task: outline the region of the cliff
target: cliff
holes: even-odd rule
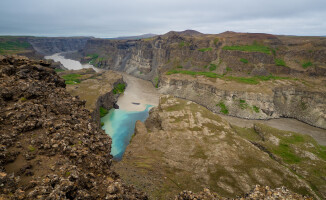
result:
[[[227,32],[215,35],[209,34],[202,34],[194,31],[176,32],[171,31],[169,33],[151,38],[135,40],[120,40],[92,39],[88,40],[84,49],[79,52],[83,62],[91,62],[97,66],[102,68],[123,71],[133,75],[144,79],[151,80],[168,70],[176,68],[182,68],[186,70],[214,72],[220,74],[228,73],[236,76],[277,75],[281,75],[295,77],[301,77],[312,76],[325,77],[326,73],[326,49],[325,45],[326,41],[325,37],[301,37],[279,36],[267,34],[255,34]]]
[[[268,34],[255,34],[227,32],[215,35],[203,34],[194,31],[176,32],[171,31],[167,34],[145,39],[135,40],[116,40],[94,39],[88,40],[84,49],[79,52],[82,62],[89,62],[98,67],[126,72],[140,78],[152,81],[156,87],[161,86],[162,92],[195,101],[215,112],[221,112],[221,107],[228,106],[224,114],[251,119],[266,119],[284,117],[291,117],[321,128],[326,128],[325,110],[326,54],[326,37],[305,37],[279,36]],[[207,77],[206,82],[198,78],[198,74]],[[175,73],[189,75],[176,78]],[[193,79],[190,75],[197,76]],[[171,75],[170,79],[166,74]],[[262,84],[257,82],[267,82]]]
[[[126,84],[123,80],[122,75],[112,71],[105,71],[96,73],[93,69],[84,69],[80,70],[71,70],[58,73],[59,76],[65,78],[71,76],[77,76],[80,83],[72,84],[68,84],[65,89],[73,96],[79,96],[81,100],[86,100],[85,106],[91,113],[92,118],[100,127],[100,106],[108,110],[109,110],[117,106],[116,104],[119,94],[114,94],[113,90],[117,84]]]
[[[76,51],[80,50],[84,48],[86,43],[90,38],[91,37],[28,37],[27,41],[28,41],[37,52],[43,55],[51,55],[55,53],[71,51]]]
[[[0,57],[0,131],[0,199],[148,199],[144,195],[131,187],[122,184],[117,174],[111,170],[112,157],[110,154],[111,138],[93,122],[89,111],[85,109],[85,102],[71,96],[65,89],[65,83],[48,65],[43,62],[29,60],[24,57]]]
[[[289,117],[294,118],[314,126],[326,129],[326,88],[319,82],[312,82],[308,83],[290,79],[282,80],[277,80],[261,81],[256,84],[251,84],[220,78],[208,78],[204,76],[192,76],[180,74],[173,74],[171,75],[162,75],[160,81],[160,90],[162,93],[171,94],[177,97],[188,99],[205,106],[210,110],[214,112],[249,119],[267,119],[283,117]]]

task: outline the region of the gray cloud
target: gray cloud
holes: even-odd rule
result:
[[[0,34],[51,36],[69,36],[80,35],[102,37],[111,37],[152,33],[161,34],[173,30],[194,29],[206,33],[219,33],[227,30],[243,32],[264,32],[276,34],[303,35],[326,35],[326,4],[325,0],[232,0],[136,0],[122,0],[116,1],[108,0],[6,0],[0,0]]]

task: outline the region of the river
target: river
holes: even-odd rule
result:
[[[112,144],[111,153],[115,160],[121,160],[127,146],[134,132],[135,126],[136,121],[139,120],[143,122],[146,120],[149,115],[149,110],[153,107],[158,105],[159,101],[159,94],[152,84],[151,82],[136,78],[125,73],[121,73],[125,82],[127,83],[127,87],[124,93],[119,97],[117,103],[120,109],[111,109],[107,115],[100,120],[104,123],[103,129],[111,136],[112,140]]]
[[[92,68],[96,71],[99,71],[99,69],[90,64],[82,64],[78,61],[70,59],[65,58],[62,54],[63,53],[57,53],[49,56],[45,56],[45,59],[51,59],[55,61],[56,62],[60,62],[66,69],[71,70],[77,70],[85,68]]]
[[[112,148],[111,153],[116,160],[120,160],[131,138],[134,131],[136,121],[139,120],[144,122],[147,118],[149,114],[149,110],[153,107],[158,105],[160,95],[157,90],[152,84],[152,83],[129,75],[125,73],[121,73],[127,85],[125,92],[119,98],[117,104],[119,105],[119,109],[111,109],[107,115],[100,120],[104,123],[103,130],[112,137]],[[292,131],[312,136],[319,144],[326,145],[326,130],[314,127],[294,119],[285,118],[266,120],[250,120],[222,115],[219,115],[230,123],[242,127],[252,127],[254,123],[262,123],[275,128],[288,131]],[[53,55],[44,57],[47,59],[52,59],[55,61],[59,61],[68,69],[76,70],[84,68],[93,68],[98,71],[98,69],[89,64],[84,65],[77,61],[65,58],[59,53]]]

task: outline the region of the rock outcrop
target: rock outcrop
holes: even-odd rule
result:
[[[175,74],[173,75],[163,75],[160,80],[160,91],[167,94],[171,94],[177,97],[188,99],[204,106],[214,112],[249,119],[267,119],[285,117],[289,117],[294,118],[314,126],[326,129],[326,88],[318,83],[314,85],[308,85],[296,80],[290,80],[262,81],[256,85],[241,83],[220,79],[213,79],[200,76],[194,77],[187,75]]]
[[[42,54],[43,55],[51,55],[55,53],[71,51],[76,51],[80,50],[84,48],[86,43],[89,39],[92,39],[89,37],[30,37],[26,39],[33,47],[37,52]]]
[[[249,192],[255,184],[266,185],[275,188],[284,186],[290,190],[301,194],[323,199],[326,195],[324,191],[326,187],[325,177],[319,178],[325,171],[322,166],[326,166],[326,158],[317,151],[325,152],[312,138],[291,132],[282,131],[256,123],[255,128],[245,129],[231,126],[217,115],[196,103],[166,95],[161,97],[159,106],[151,110],[149,118],[143,123],[139,121],[136,123],[135,134],[127,148],[121,161],[113,165],[114,169],[121,175],[123,181],[128,184],[133,184],[137,188],[146,192],[151,199],[165,199],[172,198],[183,190],[190,190],[196,193],[206,187],[223,197],[234,198],[238,195],[242,196]],[[194,199],[195,195],[190,198],[192,193],[180,196],[181,199]],[[316,186],[314,190],[311,185]]]
[[[108,110],[115,108],[117,100],[119,96],[119,93],[114,94],[113,90],[116,85],[121,84],[126,84],[123,80],[123,76],[119,74],[110,70],[108,71],[96,72],[92,69],[88,68],[90,69],[72,70],[57,73],[62,77],[73,74],[76,75],[80,75],[79,79],[81,82],[77,84],[67,85],[66,90],[73,96],[79,96],[81,99],[86,101],[85,108],[89,110],[94,121],[96,123],[100,126],[100,106]]]
[[[0,169],[0,199],[148,199],[143,194],[126,185],[122,184],[117,174],[110,169],[112,156],[110,155],[111,139],[92,121],[90,112],[84,108],[85,102],[71,96],[65,89],[65,83],[52,69],[45,66],[44,62],[32,61],[22,57],[0,57]]]
[[[81,57],[81,62],[89,62],[89,55],[97,55],[92,62],[97,66],[102,68],[123,71],[143,79],[152,80],[163,72],[175,68],[180,68],[197,71],[212,71],[220,74],[229,73],[235,75],[250,76],[261,75],[256,71],[264,71],[264,75],[275,74],[284,75],[294,77],[311,76],[326,77],[326,63],[325,59],[326,51],[324,44],[326,39],[322,37],[294,37],[278,36],[267,34],[255,34],[227,32],[213,35],[203,34],[193,31],[176,32],[172,31],[169,33],[151,38],[135,40],[120,40],[92,39],[88,40],[84,49],[79,52]],[[215,68],[208,69],[209,64],[214,64]],[[253,46],[244,49],[241,50],[243,46]],[[228,47],[235,47],[232,51]],[[279,64],[277,60],[283,61]]]

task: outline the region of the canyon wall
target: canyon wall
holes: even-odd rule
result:
[[[228,32],[215,35],[201,34],[197,32],[186,31],[184,32],[172,32],[151,38],[135,40],[121,40],[91,39],[87,41],[85,48],[78,52],[82,62],[89,62],[100,68],[122,71],[137,77],[151,81],[165,93],[192,100],[206,107],[215,112],[221,112],[221,107],[227,107],[224,114],[251,119],[266,119],[282,117],[291,117],[318,127],[326,128],[325,88],[326,76],[326,50],[325,46],[326,38],[318,37],[300,37],[278,36],[267,34],[252,34]],[[288,81],[282,81],[270,87],[266,86],[263,91],[259,86],[249,86],[245,84],[227,88],[221,86],[217,87],[211,84],[205,84],[197,80],[190,81],[190,76],[183,76],[179,79],[168,78],[166,73],[171,70],[212,73],[221,75],[232,82],[233,77],[245,78],[274,76],[275,77],[283,77],[289,80],[299,80],[295,84]],[[312,83],[314,90],[309,85],[315,80],[319,80],[318,84]]]
[[[43,55],[51,55],[55,53],[71,51],[76,51],[80,50],[84,48],[86,43],[90,38],[91,37],[29,37],[27,40],[33,47],[37,52]]]
[[[171,69],[181,68],[185,70],[215,72],[213,73],[223,74],[227,73],[232,75],[251,76],[261,75],[266,76],[272,74],[288,76],[316,76],[321,77],[326,76],[326,49],[323,45],[326,39],[321,37],[296,37],[276,36],[268,34],[249,34],[228,32],[214,35],[202,34],[185,34],[185,32],[169,32],[167,34],[144,39],[134,40],[122,40],[92,39],[88,40],[85,47],[79,53],[79,59],[83,62],[91,62],[96,66],[102,68],[123,71],[143,79],[153,80],[161,74]],[[235,50],[230,50],[226,48],[233,46],[252,46],[259,49]],[[276,63],[276,60],[283,60],[283,64]],[[303,67],[304,63],[309,63],[308,67]],[[209,68],[212,63],[215,67]]]
[[[115,87],[119,84],[126,84],[123,80],[122,75],[110,70],[108,71],[96,72],[95,70],[87,68],[89,69],[71,70],[59,72],[59,76],[63,77],[71,75],[78,74],[80,83],[76,84],[68,84],[66,87],[67,91],[73,96],[79,96],[81,100],[86,100],[85,108],[89,110],[91,114],[93,120],[100,128],[100,106],[108,110],[112,109],[117,107],[116,103],[120,93],[114,93],[113,91]]]
[[[306,88],[299,87],[294,85],[289,82],[285,84],[273,85],[275,83],[263,83],[257,86],[232,83],[228,85],[223,80],[216,80],[216,83],[197,78],[190,77],[170,76],[164,75],[160,80],[160,90],[162,93],[171,94],[175,96],[193,101],[206,107],[210,110],[216,113],[220,113],[242,118],[253,119],[267,119],[283,117],[289,117],[294,118],[314,126],[326,129],[326,95],[325,91],[310,91]]]
[[[119,95],[120,94],[115,94],[114,95],[113,90],[109,91],[106,91],[108,92],[104,94],[100,96],[99,96],[96,102],[94,110],[91,113],[92,118],[96,124],[97,123],[100,127],[101,122],[100,115],[100,107],[102,107],[108,110],[112,109],[113,108],[117,108],[117,103],[116,105]],[[121,78],[114,82],[113,87],[113,88],[118,84],[126,84],[121,77]]]

